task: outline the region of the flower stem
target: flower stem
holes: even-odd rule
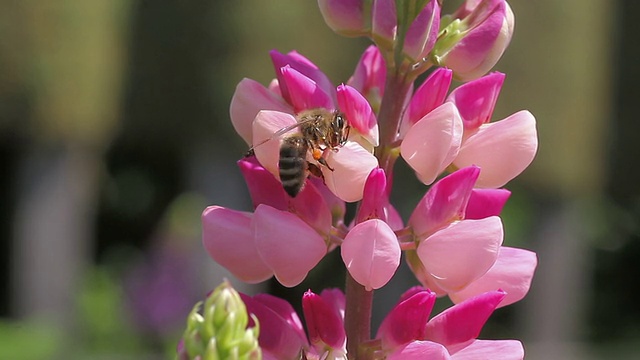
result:
[[[370,340],[371,336],[371,315],[373,295],[373,291],[368,291],[361,285],[354,280],[347,271],[346,286],[346,293],[345,328],[347,336],[347,352],[350,360],[363,360],[367,359],[367,355],[366,348],[362,345]]]

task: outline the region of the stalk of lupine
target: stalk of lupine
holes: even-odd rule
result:
[[[435,46],[432,53],[432,60],[435,64],[446,66],[452,69],[456,78],[463,81],[475,79],[487,73],[499,60],[509,43],[513,34],[514,26],[514,15],[506,0],[466,0],[464,4],[455,12],[451,15],[443,17],[441,25],[443,29]]]
[[[203,302],[198,303],[188,316],[187,327],[184,334],[181,345],[178,350],[178,356],[179,360],[196,359],[238,359],[247,360],[262,359],[262,353],[257,341],[260,331],[257,319],[253,319],[255,326],[248,328],[249,318],[246,307],[239,294],[233,289],[229,283],[225,282],[219,286],[208,296],[203,305],[202,315],[198,311]]]

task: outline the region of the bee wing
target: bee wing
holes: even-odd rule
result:
[[[307,119],[285,127],[280,129],[274,133],[268,138],[252,146],[249,150],[250,151],[251,151],[257,147],[269,141],[281,136],[286,133],[303,125],[310,122],[314,121],[314,119]]]

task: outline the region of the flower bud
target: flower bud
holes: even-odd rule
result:
[[[403,50],[406,56],[415,61],[418,61],[426,57],[433,48],[438,37],[440,22],[440,6],[437,0],[431,0],[417,15],[407,30],[404,43]]]
[[[478,78],[488,72],[498,61],[511,40],[514,28],[514,17],[511,9],[505,0],[467,0],[455,13],[450,16],[443,18],[442,25],[443,29],[432,53],[434,62],[440,65],[450,67],[454,72],[454,76],[459,80],[466,81]]]
[[[346,36],[350,36],[354,37],[367,35],[370,29],[370,24],[367,22],[370,17],[371,0],[318,0],[318,4],[325,21],[330,28],[337,33]]]
[[[239,295],[228,282],[224,282],[211,293],[204,303],[201,315],[197,312],[203,302],[198,303],[188,316],[187,325],[181,344],[178,349],[179,359],[262,359],[261,349],[258,344],[259,326],[257,319],[253,319],[256,325],[248,329],[249,319],[246,307]]]

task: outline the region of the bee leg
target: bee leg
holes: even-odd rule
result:
[[[316,160],[322,165],[326,167],[331,171],[335,171],[334,170],[332,167],[331,168],[323,157],[320,157],[320,158]]]
[[[315,160],[316,160],[322,165],[328,168],[329,170],[334,171],[334,169],[328,165],[328,164],[324,158],[323,156],[324,154],[323,150],[317,149],[313,149],[312,151],[312,155]]]
[[[309,173],[317,177],[322,178],[324,184],[326,185],[325,179],[323,174],[320,168],[316,165],[312,163],[308,162],[308,167]]]

